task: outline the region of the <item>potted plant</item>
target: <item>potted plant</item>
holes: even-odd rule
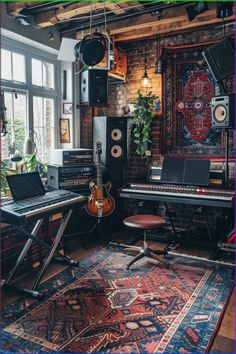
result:
[[[134,105],[134,111],[133,116],[134,126],[132,130],[134,140],[133,140],[136,145],[136,153],[143,158],[148,158],[151,154],[150,150],[150,146],[152,142],[151,137],[151,126],[154,115],[154,104],[157,97],[150,92],[143,96],[140,90],[138,90],[136,99]]]

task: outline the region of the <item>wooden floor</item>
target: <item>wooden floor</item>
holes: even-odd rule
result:
[[[230,298],[224,315],[221,323],[219,327],[218,332],[215,338],[210,352],[225,353],[234,353],[235,333],[234,310],[234,291]],[[100,246],[100,243],[90,244],[89,248],[85,249],[78,240],[73,239],[70,243],[67,250],[67,254],[71,256],[72,258],[77,259],[83,258],[87,255],[94,253],[96,249]],[[210,253],[206,250],[197,249],[182,247],[175,251],[175,252],[187,254],[200,257],[209,258]],[[45,278],[42,280],[44,281],[62,271],[66,267],[61,265],[55,264],[51,264],[48,270],[47,270]],[[4,292],[2,295],[2,307],[18,297],[16,294],[6,293]],[[21,285],[29,286],[30,282],[31,274],[27,274],[19,279]],[[149,241],[149,247],[156,249],[163,248],[165,244],[154,241]],[[125,239],[118,240],[125,243],[129,238],[129,234],[127,232]],[[123,232],[121,236],[124,236]]]

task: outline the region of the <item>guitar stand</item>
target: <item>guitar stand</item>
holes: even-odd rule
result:
[[[97,221],[90,231],[89,231],[88,235],[89,237],[93,235],[94,234],[98,235],[99,236],[103,236],[99,238],[103,241],[108,241],[104,237],[104,234],[107,235],[107,233],[103,226],[101,222],[101,218],[99,217],[98,216]]]
[[[53,257],[53,259],[67,265],[72,266],[79,266],[79,261],[72,260],[70,257],[61,254],[56,250],[61,240],[61,238],[68,223],[72,213],[72,209],[70,209],[63,218],[54,240],[50,246],[45,242],[37,238],[37,234],[44,219],[42,218],[37,221],[34,226],[31,233],[21,226],[14,225],[14,227],[25,235],[28,239],[25,244],[23,248],[7,278],[3,285],[3,289],[11,289],[22,293],[28,296],[36,298],[44,298],[44,293],[37,291],[37,288],[43,275]],[[47,255],[42,264],[40,268],[32,286],[30,289],[20,287],[10,282],[15,272],[20,265],[24,259],[27,253],[33,242],[33,241],[49,250]],[[56,256],[53,255],[56,254]]]

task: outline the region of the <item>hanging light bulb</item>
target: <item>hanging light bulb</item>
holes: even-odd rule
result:
[[[144,74],[141,79],[141,88],[145,90],[150,89],[151,89],[151,80],[148,76],[147,71],[147,49],[146,51],[147,47],[145,42],[145,67]]]

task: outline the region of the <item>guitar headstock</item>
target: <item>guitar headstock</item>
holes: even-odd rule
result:
[[[102,153],[102,143],[98,141],[96,144],[96,153],[99,155],[103,154]]]

